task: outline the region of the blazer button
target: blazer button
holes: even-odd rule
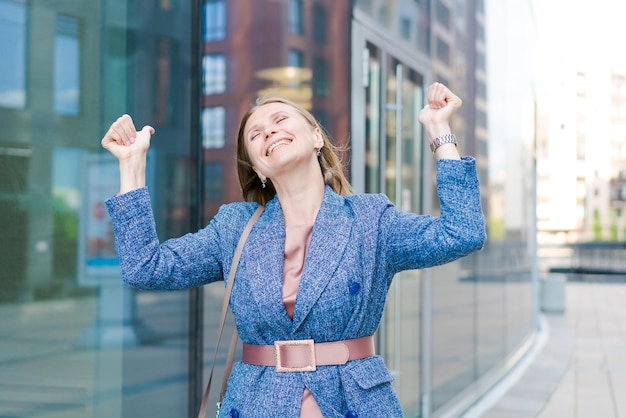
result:
[[[351,294],[355,294],[359,292],[361,287],[359,283],[357,282],[351,282],[349,285],[349,291]],[[352,418],[351,416],[350,418]]]
[[[351,410],[346,413],[346,418],[358,418],[358,414],[355,412]]]
[[[238,418],[239,416],[239,414],[237,410],[233,408],[234,409],[231,409],[230,413],[230,417],[233,418]]]

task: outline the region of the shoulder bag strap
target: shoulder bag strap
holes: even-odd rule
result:
[[[232,261],[222,307],[220,323],[217,334],[216,345],[207,385],[204,394],[198,416],[200,418],[205,418],[210,390],[216,358],[228,308],[230,296],[240,256],[248,236],[254,224],[264,210],[264,206],[259,206],[248,222],[243,231],[234,253]],[[230,363],[230,369],[225,370],[223,388],[224,391],[228,377],[232,368],[232,357],[234,354],[234,346],[237,340],[237,333],[235,328],[231,340],[231,346],[229,350],[229,359],[226,363]],[[220,402],[223,395],[223,392],[220,397]]]

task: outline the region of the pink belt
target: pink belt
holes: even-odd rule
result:
[[[316,343],[312,340],[293,340],[275,341],[274,345],[261,345],[243,344],[242,360],[244,363],[263,366],[275,366],[277,372],[289,372],[316,371],[316,366],[337,365],[344,364],[348,361],[374,356],[375,352],[373,335],[359,338],[334,342]]]

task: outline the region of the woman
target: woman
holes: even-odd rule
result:
[[[391,384],[393,379],[381,357],[374,355],[372,337],[380,322],[388,290],[395,273],[447,263],[481,249],[486,238],[474,158],[460,157],[448,123],[462,101],[442,84],[434,83],[428,90],[427,104],[418,115],[437,161],[437,184],[442,214],[438,217],[401,212],[383,195],[349,195],[349,187],[330,142],[313,117],[306,110],[284,99],[261,100],[241,120],[237,145],[238,171],[245,201],[222,206],[208,226],[196,233],[159,243],[144,178],[146,157],[153,128],[147,126],[137,133],[129,115],[117,119],[102,140],[102,145],[119,159],[121,178],[120,194],[106,201],[112,219],[124,282],[142,289],[185,289],[225,279],[242,229],[260,203],[266,208],[253,227],[240,260],[230,302],[244,348],[243,359],[234,366],[219,416],[241,417],[402,417],[401,407]]]

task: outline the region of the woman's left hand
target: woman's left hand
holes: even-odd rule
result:
[[[424,127],[426,134],[430,142],[440,135],[452,133],[449,123],[454,113],[462,106],[462,100],[443,84],[436,82],[429,87],[427,95],[427,103],[420,112],[418,118]]]

